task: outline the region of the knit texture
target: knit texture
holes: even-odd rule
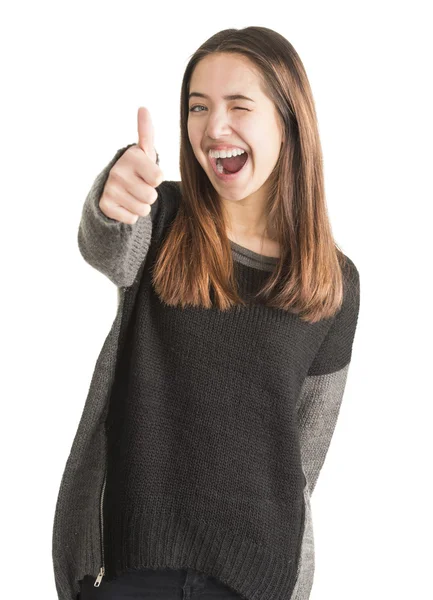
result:
[[[87,574],[96,576],[103,565],[107,581],[126,570],[144,567],[195,568],[220,579],[245,599],[308,600],[314,579],[314,546],[310,500],[329,447],[344,392],[359,309],[359,274],[349,258],[345,272],[345,297],[342,309],[333,319],[307,325],[290,313],[253,304],[224,313],[213,309],[179,309],[162,305],[151,286],[149,269],[182,197],[180,182],[162,182],[150,215],[129,226],[107,218],[97,205],[113,159],[95,181],[84,205],[78,241],[84,258],[118,286],[118,311],[97,362],[89,393],[60,486],[53,531],[53,562],[59,600],[75,600],[79,581]],[[248,299],[261,285],[276,262],[231,243],[241,294]],[[116,160],[129,146],[116,153]]]

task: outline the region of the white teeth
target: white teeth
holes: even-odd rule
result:
[[[219,151],[213,150],[211,149],[209,152],[209,156],[213,158],[226,158],[239,155],[245,153],[245,150],[240,149],[226,150]]]

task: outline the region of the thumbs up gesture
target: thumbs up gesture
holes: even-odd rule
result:
[[[130,147],[116,162],[110,170],[99,205],[101,211],[110,218],[128,224],[135,224],[139,216],[147,216],[151,210],[151,206],[158,196],[156,189],[164,180],[163,174],[156,162],[157,156],[154,146],[154,130],[149,111],[144,107],[139,107],[137,120],[138,128],[138,144]]]

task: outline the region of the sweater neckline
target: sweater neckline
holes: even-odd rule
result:
[[[272,271],[279,260],[278,258],[264,255],[257,253],[234,242],[233,240],[229,239],[233,252],[235,260],[249,267],[263,270]]]

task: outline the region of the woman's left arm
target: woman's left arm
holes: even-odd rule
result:
[[[348,274],[345,284],[343,303],[316,355],[301,389],[297,405],[298,427],[303,468],[311,496],[320,472],[325,460],[336,425],[345,389],[360,306],[360,286],[359,273],[353,262],[348,258]]]

